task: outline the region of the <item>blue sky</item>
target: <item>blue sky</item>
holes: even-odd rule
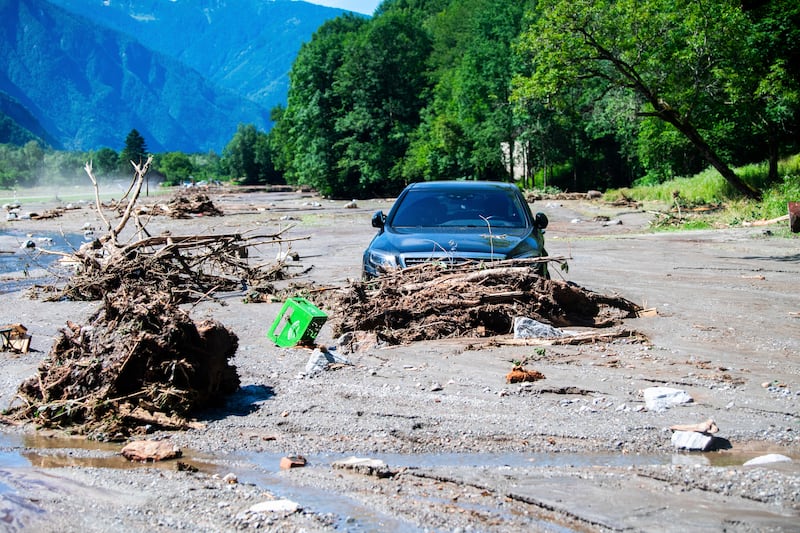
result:
[[[372,15],[377,7],[381,2],[381,0],[304,0],[308,2],[326,6],[339,8],[348,10],[369,15]]]

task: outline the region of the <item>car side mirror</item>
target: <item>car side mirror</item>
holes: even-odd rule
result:
[[[379,229],[383,229],[385,222],[386,216],[383,212],[379,210],[374,213],[372,217],[371,223],[372,227],[378,228]]]
[[[535,216],[535,225],[540,229],[544,229],[548,227],[549,221],[546,215],[541,212],[537,212]]]

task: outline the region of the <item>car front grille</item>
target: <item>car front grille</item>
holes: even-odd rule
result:
[[[489,254],[483,254],[473,257],[458,256],[438,255],[432,255],[428,254],[423,256],[415,256],[407,255],[401,257],[403,267],[409,267],[429,263],[436,263],[448,265],[457,265],[473,261],[493,261],[506,259],[501,255],[495,253],[493,257]]]

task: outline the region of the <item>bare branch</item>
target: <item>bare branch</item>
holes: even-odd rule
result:
[[[105,224],[107,232],[111,230],[111,225],[110,223],[103,213],[101,207],[101,203],[99,193],[99,189],[97,181],[93,173],[93,165],[91,160],[86,163],[84,168],[92,182],[95,194],[95,206],[99,215]]]

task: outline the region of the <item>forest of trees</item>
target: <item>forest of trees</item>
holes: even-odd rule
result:
[[[768,160],[776,173],[778,157],[798,150],[798,120],[800,109],[800,4],[791,0],[526,0],[386,0],[372,20],[344,16],[323,25],[299,53],[292,70],[288,102],[269,137],[277,166],[289,183],[310,185],[337,197],[393,194],[409,181],[448,179],[518,179],[575,190],[658,182],[713,166],[745,197],[759,193],[734,175],[731,166]],[[525,166],[507,165],[509,155]]]
[[[157,153],[153,167],[175,184],[188,179],[234,179],[244,183],[282,183],[310,186],[329,196],[344,198],[394,195],[409,181],[467,179],[516,180],[524,187],[556,187],[567,191],[659,183],[713,166],[741,196],[757,198],[761,192],[738,178],[731,168],[747,163],[768,161],[771,180],[777,180],[777,159],[800,151],[800,4],[792,0],[420,0],[385,0],[372,19],[348,14],[326,22],[301,49],[292,67],[287,105],[272,110],[273,129],[268,133],[242,123],[221,154]],[[33,141],[21,147],[0,146],[0,186],[22,185],[45,169],[62,168],[80,174],[83,162],[91,157],[100,171],[130,173],[128,148],[142,140],[129,136],[122,154],[106,148],[87,154],[52,153]]]

